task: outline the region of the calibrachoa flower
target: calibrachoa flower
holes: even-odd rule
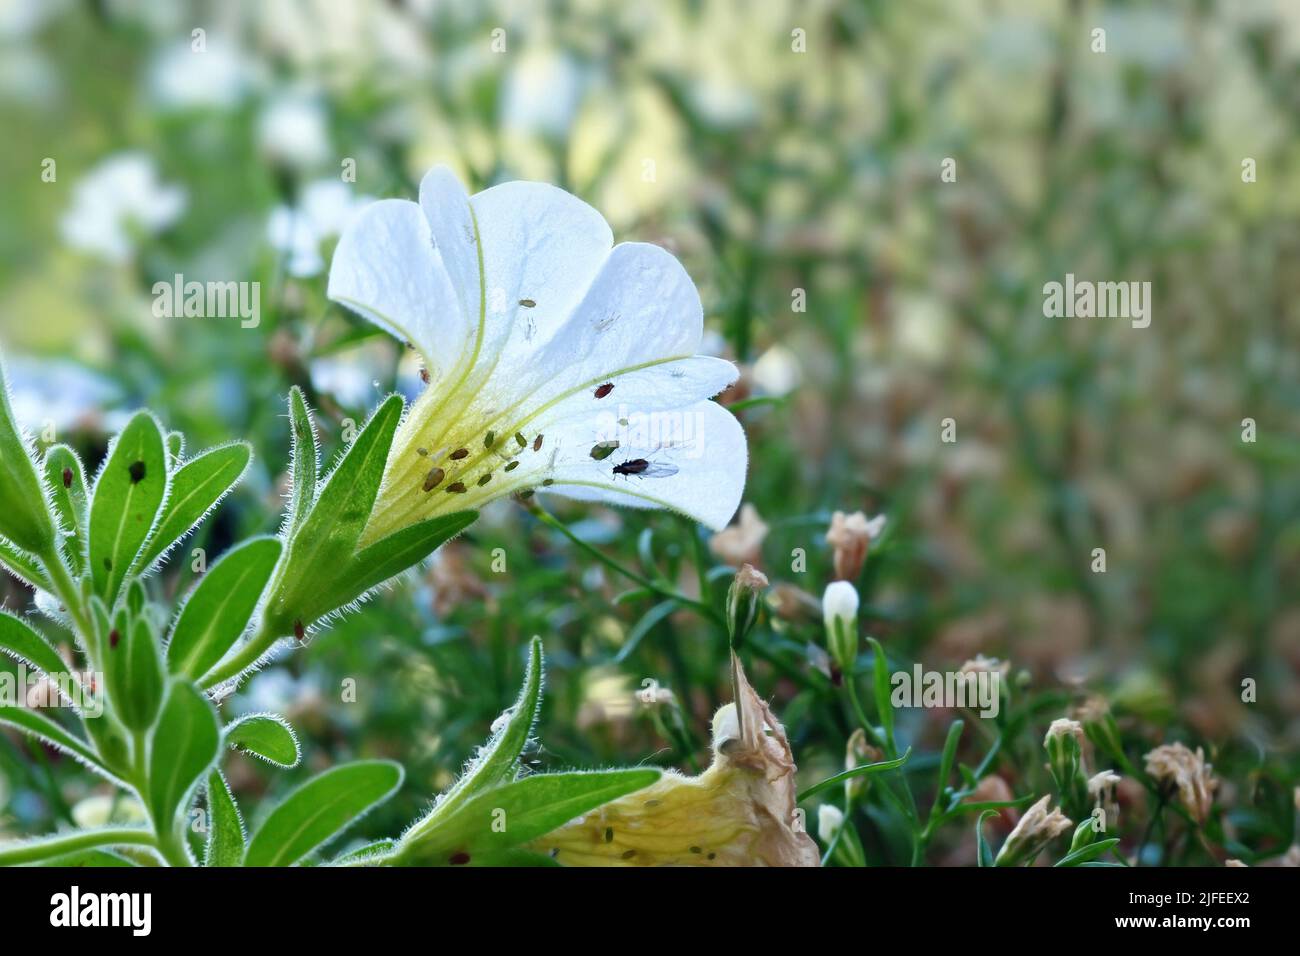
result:
[[[550,185],[517,181],[499,185],[469,197],[449,169],[437,167],[421,183],[419,201],[381,200],[366,208],[343,233],[332,262],[328,295],[420,351],[430,384],[411,407],[393,442],[381,491],[363,538],[363,545],[430,516],[472,508],[508,493],[544,490],[580,499],[677,510],[715,529],[725,526],[736,510],[746,477],[747,451],[743,431],[732,415],[710,399],[733,383],[738,373],[729,361],[695,354],[702,336],[702,306],[692,281],[674,257],[656,245],[612,242],[611,231],[599,213],[577,198]]]
[[[713,763],[695,778],[670,772],[654,785],[605,805],[537,840],[532,848],[568,865],[818,866],[820,861],[816,845],[799,824],[796,810],[795,764],[783,726],[752,688],[737,660],[733,659],[738,701],[719,708],[713,719]]]

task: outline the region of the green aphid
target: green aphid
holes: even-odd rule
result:
[[[600,442],[593,446],[589,454],[594,460],[601,461],[609,457],[620,446],[617,440]]]
[[[490,481],[492,477],[492,473],[485,473],[477,482],[477,486],[484,486]]]
[[[490,430],[486,434],[484,440],[484,445],[485,449],[491,449],[495,443],[495,432]]]
[[[507,472],[513,471],[519,464],[518,460],[512,460],[504,467],[504,471]]]
[[[527,439],[520,433],[516,433],[514,437],[519,447],[522,448],[527,445]]]

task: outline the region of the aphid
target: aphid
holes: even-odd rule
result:
[[[528,308],[532,308],[536,306],[536,302],[531,299],[519,299],[519,305]]]
[[[66,489],[71,487],[73,478],[73,473],[71,469],[67,467],[65,467],[62,472],[62,479],[63,485]]]
[[[590,457],[595,460],[600,461],[610,456],[619,446],[619,442],[614,440],[599,442],[590,449]]]
[[[115,628],[110,631],[109,640],[110,648],[114,649],[117,647],[120,640],[120,632]]]
[[[130,465],[128,470],[132,483],[138,483],[146,476],[146,466],[144,461],[138,460]]]
[[[424,480],[422,487],[423,491],[430,492],[440,484],[445,476],[445,470],[439,467],[433,467]]]
[[[303,643],[305,639],[305,629],[301,620],[295,620],[293,627],[295,640],[299,643]]]
[[[457,481],[447,486],[447,493],[465,493],[467,489],[463,482]]]
[[[613,842],[614,832],[612,827],[606,827],[604,834],[604,842],[609,843]]]
[[[539,451],[542,447],[544,435],[538,434],[533,443],[532,447],[535,452]]]
[[[614,383],[604,383],[596,388],[594,392],[594,397],[597,399],[602,399],[607,396],[614,390]]]
[[[464,865],[470,863],[471,857],[469,853],[464,851],[460,851],[453,854],[449,859],[449,863],[452,865]]]
[[[621,858],[625,860],[629,860],[635,857],[637,851],[634,849],[630,849],[621,854]]]
[[[548,478],[542,481],[542,486],[550,486],[554,484],[554,479]]]
[[[655,463],[643,458],[625,460],[615,465],[613,471],[614,475],[648,477],[666,477],[676,474],[679,470],[677,466],[664,463]]]
[[[428,454],[428,448],[420,447],[416,449],[418,455],[425,458]]]
[[[460,460],[465,458],[470,454],[467,448],[460,448],[453,452],[449,457],[453,460]]]
[[[526,438],[522,434],[517,432],[514,437],[519,447],[522,448],[526,447],[527,443]]]
[[[492,477],[492,473],[489,472],[480,477],[477,483],[478,486],[484,486],[490,481]]]
[[[427,368],[423,367],[420,370],[419,375],[423,383],[428,384],[430,383],[430,374]]]
[[[518,460],[512,460],[504,467],[504,471],[507,472],[513,471],[519,464]]]
[[[490,430],[486,434],[484,440],[484,447],[489,450],[492,448],[495,442],[495,432]]]

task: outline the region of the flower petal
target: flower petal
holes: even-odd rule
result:
[[[726,526],[736,511],[743,493],[747,466],[747,452],[744,431],[730,412],[716,403],[706,400],[680,410],[681,431],[671,447],[639,448],[636,440],[603,458],[593,458],[592,449],[604,438],[598,416],[582,416],[551,427],[544,440],[552,449],[544,462],[533,465],[523,458],[528,469],[544,467],[555,484],[539,490],[562,494],[568,497],[643,508],[663,507],[679,511],[717,531]],[[653,466],[643,474],[619,475],[614,467],[633,459],[645,459]],[[674,473],[653,474],[655,467],[675,468]]]
[[[456,293],[440,255],[434,250],[428,222],[415,202],[389,199],[376,202],[362,210],[343,234],[334,253],[328,287],[328,296],[420,350],[432,372],[445,377],[459,364],[472,343],[471,329],[457,305]]]

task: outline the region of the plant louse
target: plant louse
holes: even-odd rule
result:
[[[607,396],[614,390],[614,383],[605,383],[598,386],[594,392],[594,397],[597,399],[602,399]]]

